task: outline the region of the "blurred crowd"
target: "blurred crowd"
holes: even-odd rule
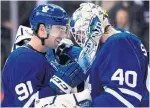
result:
[[[119,27],[129,31],[135,34],[141,39],[145,46],[147,50],[148,53],[149,51],[149,1],[142,1],[138,0],[140,1],[92,1],[92,2],[101,6],[107,10],[109,15],[110,20],[114,27]],[[12,45],[11,40],[12,42],[12,30],[14,29],[13,24],[11,18],[11,14],[13,14],[11,10],[11,5],[12,1],[2,1],[1,4],[1,69],[3,69],[4,64],[11,50]],[[29,21],[28,17],[29,18],[30,13],[35,6],[40,4],[51,3],[56,4],[64,8],[67,12],[70,17],[74,11],[79,7],[79,4],[83,2],[88,2],[86,1],[45,1],[39,0],[37,1],[15,1],[17,2],[18,16],[17,15],[18,21],[18,28],[20,24],[21,25],[22,25],[30,27]],[[3,96],[2,93],[1,96]]]
[[[125,1],[123,2],[118,2],[113,8],[109,10],[109,13],[111,20],[115,21],[114,23],[115,27],[117,27],[124,28],[124,29],[129,31],[137,35],[141,39],[147,50],[148,52],[149,50],[149,1],[138,2],[130,1]]]

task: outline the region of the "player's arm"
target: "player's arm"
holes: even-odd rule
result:
[[[56,72],[65,71],[67,73],[69,73],[68,69],[71,69],[69,68],[73,65],[68,64],[70,63],[77,60],[78,57],[80,53],[81,49],[80,47],[73,46],[72,41],[67,39],[63,39],[56,50],[55,51],[55,52],[50,49],[47,51],[47,55],[46,55],[50,64],[51,65],[55,68]],[[76,87],[72,89],[71,92],[72,93],[73,93],[77,92],[77,88]],[[66,70],[63,69],[66,68]],[[71,71],[72,71],[74,70],[69,70]]]
[[[40,99],[37,99],[35,102],[35,107],[52,107],[61,108],[59,107],[64,108],[72,108],[80,106],[81,107],[87,107],[91,106],[91,100],[90,91],[87,89],[81,92],[72,94],[68,94],[53,96],[48,97]]]
[[[20,73],[20,76],[18,75],[19,78],[18,79],[14,79],[16,80],[16,84],[14,86],[15,97],[16,101],[18,104],[18,106],[29,107],[33,107],[33,103],[35,99],[38,99],[50,96],[52,96],[56,95],[56,93],[53,88],[52,88],[48,85],[49,81],[52,76],[52,72],[51,68],[50,68],[46,70],[42,67],[45,67],[45,65],[49,65],[48,63],[46,64],[42,63],[37,63],[37,61],[33,58],[35,57],[29,59],[28,57],[28,53],[24,53],[24,55],[20,55],[16,60],[16,61],[13,66],[14,66],[14,70],[19,72],[15,72],[17,73]],[[41,64],[45,64],[43,65]]]
[[[110,50],[105,55],[105,57],[107,57],[104,62],[100,61],[101,62],[102,62],[99,69],[99,78],[102,82],[101,83],[103,84],[104,92],[93,99],[93,106],[106,107],[111,107],[109,106],[118,107],[135,107],[139,106],[141,101],[143,97],[144,87],[144,79],[145,73],[147,68],[141,64],[142,62],[136,57],[141,56],[141,59],[144,60],[143,56],[144,54],[144,52],[142,52],[140,46],[138,48],[138,43],[136,47],[137,48],[135,52],[135,46],[133,46],[126,41],[127,40],[120,38],[122,39],[117,39],[112,41],[115,43],[110,44],[109,43],[107,48],[111,47],[110,49],[106,49],[106,50]],[[112,45],[113,47],[109,46]],[[138,53],[139,55],[136,54]],[[141,67],[142,65],[142,69]]]
[[[70,93],[72,87],[76,87],[78,85],[82,82],[85,81],[89,73],[89,71],[88,71],[93,62],[95,58],[95,55],[97,50],[100,37],[101,36],[96,37],[98,32],[97,30],[92,30],[96,28],[95,26],[89,27],[90,34],[86,37],[86,41],[82,50],[80,49],[77,50],[79,54],[76,54],[75,59],[77,56],[77,60],[74,62],[68,64],[67,69],[66,66],[62,67],[57,71],[56,75],[54,75],[50,81],[50,85],[55,88],[59,90],[59,89],[65,93]],[[91,24],[93,21],[92,19]],[[96,20],[95,17],[94,20]]]
[[[76,61],[77,60],[79,55],[80,55],[81,49],[81,48],[73,46],[71,41],[67,39],[63,40],[62,40],[61,44],[58,47],[56,51],[56,58],[59,58],[58,63],[61,65],[58,67],[55,65],[56,64],[51,62],[51,64],[54,68],[55,70],[55,74],[50,80],[50,81],[49,85],[55,89],[59,94],[66,93],[71,93],[73,88],[75,87],[86,79],[87,76],[86,75],[83,70],[80,66]],[[65,55],[69,59],[63,64],[60,62],[63,61],[64,63],[64,59],[66,59]]]

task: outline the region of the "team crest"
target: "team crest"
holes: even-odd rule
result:
[[[49,10],[48,6],[44,6],[42,9],[42,12],[47,12]]]

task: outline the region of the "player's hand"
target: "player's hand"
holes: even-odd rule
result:
[[[70,48],[74,45],[71,40],[67,39],[65,39],[61,40],[61,41],[56,50],[55,50],[57,62],[62,65],[65,65],[69,63],[69,61],[70,63],[72,59],[71,58],[67,53],[68,50],[70,50]]]
[[[78,93],[72,94],[63,94],[65,95],[52,96],[36,100],[35,101],[35,107],[46,107],[50,108],[48,107],[65,108],[71,108],[86,107],[90,107],[91,105],[92,99],[91,101],[90,91],[87,89],[83,91]]]
[[[83,70],[79,65],[77,62],[74,62],[70,63],[66,66],[61,66],[58,70],[57,68],[56,73],[50,80],[50,81],[49,85],[55,89],[57,91],[59,92],[57,93],[70,93],[72,88],[75,87],[85,80],[87,77]]]

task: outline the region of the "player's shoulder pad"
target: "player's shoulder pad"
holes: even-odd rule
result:
[[[16,43],[18,43],[23,40],[32,38],[32,36],[33,32],[31,28],[24,26],[20,25],[17,31],[15,42]]]

